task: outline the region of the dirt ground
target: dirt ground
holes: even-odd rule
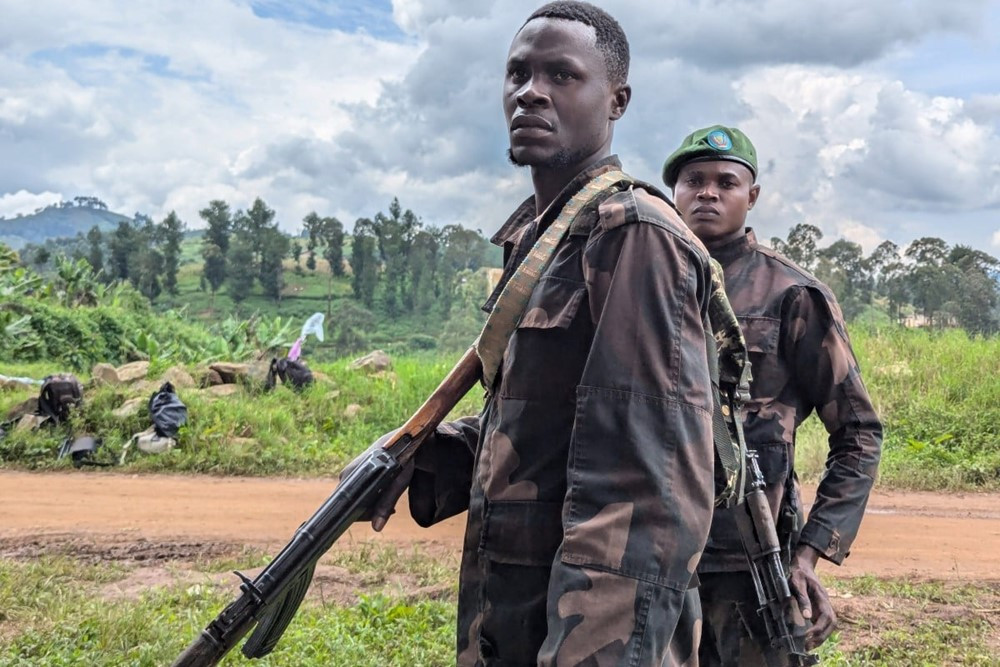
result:
[[[334,489],[334,479],[221,478],[202,476],[126,475],[96,471],[41,473],[0,471],[0,557],[29,557],[45,553],[60,553],[86,559],[162,562],[232,555],[247,545],[266,549],[279,548]],[[825,563],[820,570],[841,576],[871,574],[881,577],[906,577],[954,581],[1000,581],[1000,494],[948,494],[876,491],[852,554],[840,569]],[[347,549],[361,541],[383,541],[401,545],[419,544],[428,553],[458,553],[465,521],[458,516],[431,529],[421,529],[411,521],[403,506],[381,535],[373,532],[367,524],[358,524],[334,548]]]

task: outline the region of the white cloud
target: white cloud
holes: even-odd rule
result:
[[[64,199],[61,194],[50,192],[33,193],[25,190],[20,190],[17,192],[0,195],[0,218],[11,218],[32,213],[38,209],[60,202]]]
[[[991,241],[993,246],[999,248],[1000,248],[1000,229],[998,229],[993,233]]]
[[[285,229],[296,229],[309,209],[336,215],[348,224],[385,206],[393,196],[435,225],[459,222],[490,233],[530,188],[526,174],[506,165],[506,138],[499,101],[503,62],[510,40],[539,0],[393,0],[391,17],[404,34],[396,40],[308,26],[314,13],[336,18],[340,5],[265,3],[294,20],[260,19],[245,0],[201,0],[195,13],[179,1],[131,4],[126,12],[111,0],[0,2],[0,155],[0,192],[61,192],[98,195],[116,210],[161,216],[175,208],[190,226],[201,225],[196,212],[214,197],[244,208],[260,195],[274,208]],[[983,0],[805,3],[791,0],[649,3],[633,0],[608,0],[600,3],[621,20],[633,47],[633,103],[616,130],[616,148],[634,175],[658,184],[661,161],[690,130],[716,122],[741,125],[755,141],[761,156],[762,201],[751,217],[766,239],[803,220],[822,225],[828,237],[856,235],[866,247],[876,238],[912,239],[949,213],[940,233],[956,233],[967,219],[984,246],[991,231],[980,221],[982,209],[1000,203],[996,160],[1000,122],[994,96],[933,97],[906,87],[874,62],[903,46],[916,52],[929,34],[971,34],[982,28]]]

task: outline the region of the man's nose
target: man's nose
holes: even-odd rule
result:
[[[547,106],[550,101],[547,89],[539,77],[533,76],[526,81],[517,92],[516,99],[518,106],[522,108],[527,108],[537,106]]]
[[[718,195],[716,187],[711,183],[705,183],[700,189],[697,196],[699,200],[712,200],[717,199]]]

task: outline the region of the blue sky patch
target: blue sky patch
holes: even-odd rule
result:
[[[379,39],[398,41],[404,40],[405,35],[393,20],[391,2],[387,0],[311,0],[293,3],[280,0],[250,0],[250,6],[255,15],[261,18],[308,25],[315,28],[330,30],[337,30],[348,33],[365,32]]]
[[[94,62],[108,55],[116,55],[127,60],[136,60],[143,70],[157,76],[195,82],[209,80],[209,75],[205,73],[182,72],[172,68],[170,58],[165,55],[141,51],[133,48],[94,43],[78,43],[66,47],[45,49],[33,52],[29,57],[28,62],[52,64],[64,70],[76,80],[86,84],[102,77],[99,73],[103,68]]]

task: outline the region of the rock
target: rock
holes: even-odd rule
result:
[[[117,371],[112,365],[105,363],[99,363],[93,366],[91,373],[93,380],[113,385],[117,385],[121,383]]]
[[[30,414],[25,414],[20,419],[15,427],[15,431],[33,430],[37,428],[49,418],[40,415]]]
[[[33,391],[38,391],[40,385],[32,383],[32,382],[26,379],[11,377],[0,375],[0,391],[35,390]]]
[[[343,416],[348,419],[354,419],[359,415],[362,410],[362,406],[358,404],[350,404],[344,409]]]
[[[313,375],[315,382],[320,382],[326,384],[333,384],[333,380],[326,374],[316,370],[312,370]]]
[[[324,395],[324,400],[333,402],[332,401],[336,399],[341,395],[340,389],[331,391]]]
[[[227,439],[226,444],[241,447],[248,447],[255,446],[259,443],[253,438],[243,437],[232,437]]]
[[[111,412],[113,416],[120,419],[124,419],[136,414],[144,407],[148,404],[148,400],[144,398],[138,397],[129,399],[119,407]]]
[[[154,392],[158,391],[162,383],[158,381],[146,380],[141,380],[129,386],[129,393],[135,396],[139,396],[148,399]]]
[[[206,387],[215,386],[224,384],[224,381],[221,375],[216,371],[212,369],[208,369],[208,370],[199,386]]]
[[[348,367],[353,370],[363,370],[370,373],[389,370],[392,364],[391,359],[388,354],[381,350],[376,350],[354,361]]]
[[[249,375],[249,364],[241,363],[217,362],[210,365],[210,369],[216,372],[221,378],[223,384],[228,384],[235,383]]]
[[[118,377],[119,383],[129,383],[146,378],[150,364],[148,361],[138,361],[126,364],[115,369]]]
[[[219,397],[230,396],[240,392],[241,388],[235,384],[221,384],[209,387],[202,390],[202,393],[211,397]]]
[[[162,381],[168,381],[173,385],[175,389],[188,388],[192,388],[196,386],[194,378],[187,372],[183,366],[177,365],[167,370],[162,377]]]
[[[262,386],[266,381],[270,366],[270,360],[260,360],[250,364],[248,370],[246,377],[251,383],[258,386]]]
[[[38,409],[38,396],[27,399],[11,407],[6,414],[6,421],[13,421],[21,419],[24,415],[36,413]]]

